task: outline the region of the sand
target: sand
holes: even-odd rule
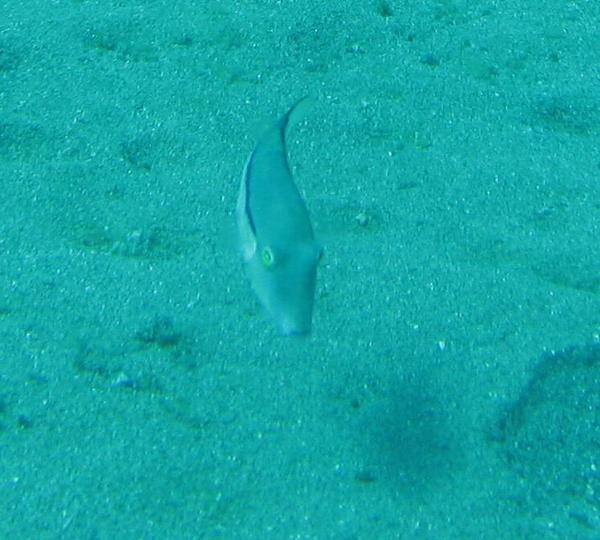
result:
[[[600,2],[452,1],[260,1],[28,0],[0,1],[0,539],[433,539],[437,540],[596,539],[600,537],[600,81]],[[305,121],[289,132],[289,159],[326,255],[320,263],[312,335],[305,339],[279,337],[252,294],[236,250],[234,211],[241,170],[259,132],[304,94],[314,99]]]

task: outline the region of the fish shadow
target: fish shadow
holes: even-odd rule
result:
[[[418,492],[437,486],[452,474],[460,462],[460,445],[452,428],[443,396],[422,380],[412,378],[392,385],[385,395],[364,406],[361,412],[357,428],[363,453],[364,467],[356,473],[355,479],[360,482],[384,482],[394,489],[405,493]]]

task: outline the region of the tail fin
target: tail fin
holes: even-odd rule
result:
[[[287,112],[281,118],[279,122],[279,127],[282,133],[284,133],[291,127],[297,124],[304,119],[309,108],[311,106],[312,100],[309,96],[304,96],[294,103]]]

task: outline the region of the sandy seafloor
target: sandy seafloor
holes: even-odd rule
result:
[[[599,539],[600,528],[600,1],[282,1],[4,0],[0,12],[0,539],[437,539]],[[234,212],[241,169],[260,131],[304,94],[314,99],[305,121],[290,130],[288,147],[296,181],[306,199],[325,256],[320,264],[312,334],[308,339],[280,338],[262,311],[245,278],[236,248]]]

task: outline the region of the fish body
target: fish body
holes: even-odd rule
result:
[[[317,264],[321,256],[322,249],[315,239],[307,208],[293,179],[288,161],[285,140],[286,131],[303,100],[299,100],[279,121],[264,132],[247,160],[242,176],[236,213],[241,253],[251,285],[260,301],[283,335],[304,335],[310,332],[314,299]]]

